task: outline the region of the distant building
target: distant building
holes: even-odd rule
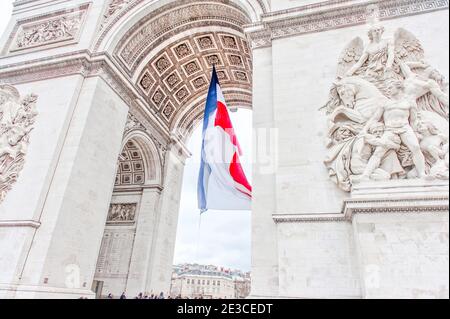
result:
[[[193,264],[186,264],[184,265],[178,265],[174,266],[170,293],[172,297],[182,296],[182,298],[199,299],[242,299],[247,297],[250,293],[250,274],[234,270],[227,270],[214,266],[208,266]]]

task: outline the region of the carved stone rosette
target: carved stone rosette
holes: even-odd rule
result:
[[[3,201],[7,193],[16,181],[24,165],[26,153],[30,140],[30,134],[37,115],[36,106],[37,96],[33,94],[28,95],[21,99],[20,95],[15,87],[8,85],[0,85],[0,203]]]
[[[413,34],[401,28],[396,31],[393,39],[383,38],[385,27],[373,24],[368,33],[369,42],[365,46],[363,40],[358,37],[352,40],[340,55],[336,79],[330,91],[329,100],[325,106],[328,118],[328,155],[325,161],[331,179],[343,190],[351,191],[354,185],[363,181],[374,180],[379,181],[401,179],[449,179],[449,107],[448,84],[440,73],[426,62],[424,51],[420,42]]]

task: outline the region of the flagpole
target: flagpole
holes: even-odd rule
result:
[[[201,237],[201,225],[202,217],[203,213],[200,213],[199,215],[198,232],[196,250],[196,256],[195,260],[198,261],[198,257],[200,243]]]

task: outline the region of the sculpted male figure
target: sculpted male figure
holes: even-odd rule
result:
[[[405,90],[403,83],[400,81],[394,81],[388,86],[388,90],[391,97],[388,102],[377,110],[373,116],[367,123],[363,131],[364,135],[373,123],[383,120],[385,126],[385,130],[393,133],[399,136],[404,145],[406,145],[411,152],[413,161],[419,178],[426,177],[425,167],[425,158],[421,150],[418,138],[415,133],[410,123],[415,123],[417,120],[417,107],[415,101],[406,98],[404,90]]]
[[[446,112],[448,113],[449,102],[449,98],[447,94],[441,90],[439,85],[436,80],[429,78],[428,79],[422,78],[416,73],[412,71],[410,67],[417,67],[421,66],[424,68],[426,67],[421,63],[410,63],[400,62],[400,67],[405,77],[405,81],[404,83],[405,89],[405,93],[408,98],[415,100],[426,94],[430,91],[446,108]]]
[[[399,150],[401,143],[400,137],[391,131],[385,131],[385,127],[383,123],[375,122],[368,129],[368,133],[364,137],[365,147],[370,149],[371,154],[366,164],[362,175],[357,175],[352,178],[352,181],[366,180],[373,179],[378,180],[391,179],[395,175],[404,172],[401,166],[396,153]]]

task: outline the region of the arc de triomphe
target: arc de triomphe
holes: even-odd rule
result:
[[[95,297],[93,288],[116,294],[169,291],[184,162],[190,154],[185,144],[194,128],[201,120],[212,65],[216,65],[228,106],[252,108],[255,132],[253,181],[254,187],[252,230],[252,297],[323,298],[448,297],[448,0],[382,0],[374,1],[324,0],[15,0],[12,18],[0,42],[0,298],[64,298]]]

